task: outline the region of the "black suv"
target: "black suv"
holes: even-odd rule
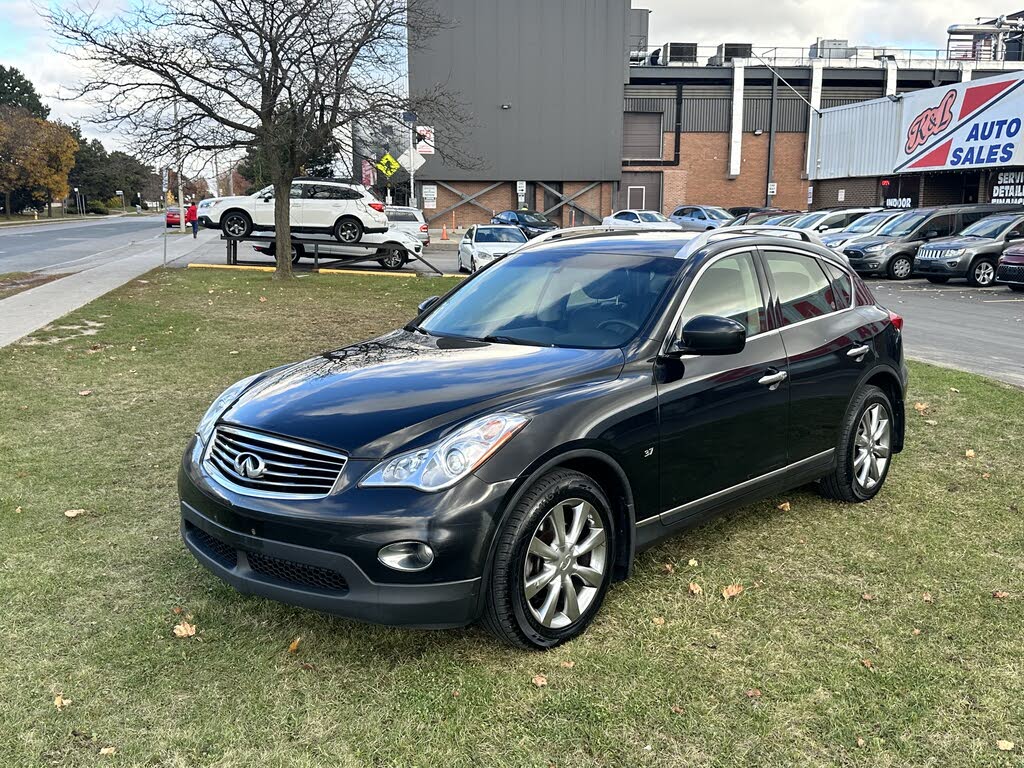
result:
[[[902,280],[910,278],[914,272],[914,260],[919,248],[924,244],[940,238],[945,238],[986,217],[998,213],[1024,210],[1023,206],[1006,204],[968,204],[941,207],[913,209],[889,222],[880,229],[876,235],[857,240],[855,244],[843,248],[843,252],[848,258],[851,267],[860,274],[870,275],[875,274],[886,276],[891,279]]]
[[[795,240],[780,231],[733,229],[701,233],[646,231],[579,233],[530,246],[482,269],[445,296],[424,301],[419,316],[400,330],[247,378],[228,388],[210,407],[185,451],[179,474],[182,536],[199,563],[240,590],[368,621],[436,628],[481,622],[503,641],[526,648],[552,647],[581,633],[595,616],[611,583],[629,576],[637,553],[714,512],[813,481],[826,497],[852,503],[871,499],[883,487],[893,455],[903,449],[905,372],[900,317],[878,305],[863,282],[832,252],[807,238]]]
[[[545,233],[559,228],[558,224],[553,221],[540,212],[528,210],[507,210],[497,213],[491,220],[491,224],[504,224],[518,226],[529,239]]]

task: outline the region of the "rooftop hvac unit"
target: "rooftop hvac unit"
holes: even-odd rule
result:
[[[815,43],[810,46],[809,53],[810,58],[815,59],[833,59],[848,58],[852,57],[856,49],[850,47],[848,39],[826,39],[818,38]]]
[[[663,64],[695,64],[697,61],[697,43],[691,43],[671,42],[663,45],[661,58]]]
[[[721,66],[737,58],[746,59],[752,57],[752,44],[719,44],[716,55],[710,58],[708,62],[709,66]]]

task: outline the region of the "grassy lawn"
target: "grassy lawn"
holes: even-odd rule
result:
[[[12,272],[8,273],[0,273],[0,300],[15,294],[65,276],[64,274],[43,274],[27,272]]]
[[[613,588],[601,614],[583,639],[546,654],[511,652],[480,631],[422,632],[368,626],[239,595],[200,568],[179,542],[175,474],[184,444],[208,403],[224,386],[249,373],[385,331],[413,316],[417,302],[454,284],[448,280],[310,276],[279,286],[267,274],[180,270],[154,272],[71,315],[38,343],[0,350],[0,596],[0,765],[7,766],[663,766],[1021,766],[1024,735],[1022,630],[1024,626],[1024,392],[969,375],[913,365],[907,452],[897,458],[883,494],[864,506],[838,506],[804,490],[748,507],[641,555],[633,579]],[[171,629],[186,614],[198,629],[194,638],[176,639]],[[720,590],[735,582],[746,591],[726,603]],[[76,336],[76,327],[99,329],[95,335]],[[1014,741],[1013,751],[999,750],[997,740]]]

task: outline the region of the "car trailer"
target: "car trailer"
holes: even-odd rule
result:
[[[335,268],[368,261],[376,261],[375,256],[382,244],[341,243],[336,240],[292,235],[293,244],[302,245],[307,254],[312,251],[315,269],[321,269],[320,246],[332,246],[350,248],[361,248],[366,250],[366,257],[355,256],[325,257],[323,264],[328,268]],[[273,234],[262,235],[252,234],[242,237],[229,237],[222,233],[221,240],[226,242],[226,265],[239,265],[238,246],[240,242],[265,243],[272,243],[276,240]],[[406,250],[410,261],[418,260],[440,277],[445,273],[420,255],[415,255]],[[242,262],[251,265],[257,262]]]

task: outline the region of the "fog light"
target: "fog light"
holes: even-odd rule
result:
[[[379,561],[386,566],[399,571],[408,572],[422,571],[432,564],[434,557],[434,553],[428,545],[421,542],[399,542],[387,545],[379,550],[378,557]]]
[[[870,268],[877,268],[878,266],[878,262],[868,262],[867,266]]]
[[[954,267],[958,266],[958,260],[952,260],[946,262],[948,267]]]

